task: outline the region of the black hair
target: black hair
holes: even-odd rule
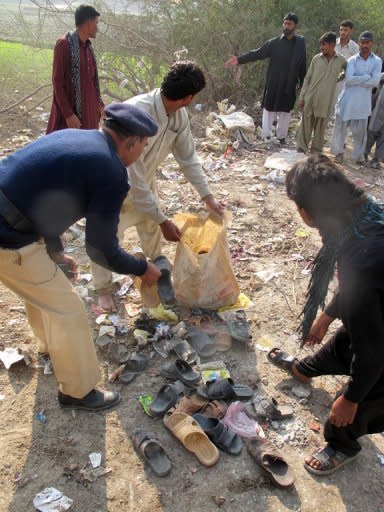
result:
[[[352,20],[348,19],[344,20],[340,23],[340,26],[347,27],[351,29],[353,29],[354,24],[353,24]]]
[[[322,231],[337,230],[340,226],[351,222],[356,212],[366,197],[364,191],[355,185],[334,162],[324,155],[319,154],[310,157],[306,160],[298,162],[291,168],[286,177],[286,188],[288,197],[295,202],[298,207],[304,209],[312,218],[316,227]]]
[[[89,5],[85,5],[83,4],[76,8],[75,13],[75,23],[76,27],[80,26],[86,22],[87,21],[95,18],[101,15],[100,14],[94,7],[93,7]]]
[[[322,43],[331,43],[336,44],[336,40],[337,38],[336,33],[332,32],[326,32],[320,37],[319,42]]]
[[[167,75],[165,76],[161,85],[161,92],[168,100],[178,100],[190,95],[194,95],[201,91],[205,87],[206,83],[204,75],[201,69],[192,61],[178,61],[172,65]]]
[[[298,24],[299,20],[298,16],[294,13],[293,12],[289,12],[284,16],[283,20],[289,20],[294,22],[296,26]]]

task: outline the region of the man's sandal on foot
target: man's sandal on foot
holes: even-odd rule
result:
[[[320,462],[319,468],[314,468],[305,461],[304,466],[309,472],[319,476],[324,476],[332,474],[338,470],[342,467],[351,462],[356,458],[358,454],[351,456],[346,455],[341,452],[336,450],[330,445],[326,445],[326,446],[322,448],[315,452],[312,456],[312,460]]]
[[[293,377],[297,379],[297,376],[293,372],[293,367],[298,361],[298,359],[279,349],[281,348],[275,347],[269,351],[267,355],[268,360],[277,367],[282,370],[286,372]]]

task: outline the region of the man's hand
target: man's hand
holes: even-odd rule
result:
[[[223,217],[225,209],[223,205],[215,200],[214,196],[210,194],[202,198],[206,205],[208,209],[209,210],[213,211],[222,217]]]
[[[322,341],[330,325],[335,319],[331,317],[324,312],[322,312],[312,325],[309,335],[307,339],[304,344],[307,346],[312,346],[316,344],[320,344]]]
[[[161,229],[162,233],[164,237],[167,241],[176,242],[180,240],[181,238],[181,232],[179,228],[171,221],[170,220],[166,220],[159,225]]]
[[[334,401],[329,415],[329,422],[337,427],[344,427],[348,425],[353,423],[358,408],[358,404],[350,401],[341,395]]]
[[[150,286],[156,283],[160,277],[161,273],[157,267],[152,263],[151,262],[147,262],[147,269],[143,275],[139,276],[138,276],[142,281],[146,285]]]
[[[225,64],[225,67],[230,68],[228,67],[233,67],[238,65],[238,60],[237,56],[232,55],[229,59]]]
[[[72,128],[79,129],[81,128],[81,123],[78,117],[74,114],[73,114],[65,120],[68,128]]]
[[[78,265],[75,259],[67,255],[62,251],[60,252],[54,252],[49,254],[50,257],[56,264],[61,265],[69,265],[70,269],[70,274],[72,274],[72,277],[68,276],[72,280],[77,280],[79,274],[78,273]]]
[[[301,110],[305,109],[304,108],[305,103],[304,100],[300,100],[298,103],[298,108]]]

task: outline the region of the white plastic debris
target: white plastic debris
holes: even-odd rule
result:
[[[281,151],[274,153],[268,157],[264,164],[264,167],[277,170],[284,171],[288,171],[296,162],[307,159],[307,156],[294,150],[286,149],[282,149]]]
[[[293,387],[292,388],[292,393],[296,396],[300,398],[307,398],[311,395],[311,391],[308,387],[300,386],[302,385],[297,385]]]
[[[5,348],[5,350],[4,351],[0,351],[0,359],[4,365],[7,370],[15,363],[24,360],[24,355],[20,353],[18,349],[16,348]]]
[[[384,454],[380,453],[377,453],[377,457],[378,461],[381,466],[384,466]]]
[[[276,271],[275,269],[271,268],[267,269],[256,272],[256,276],[264,283],[266,283],[277,277],[283,273],[280,271]]]
[[[101,464],[102,458],[102,454],[99,452],[91,452],[93,453],[89,454],[89,459],[91,464],[93,468],[96,468],[100,466]]]
[[[251,116],[250,116],[244,112],[232,112],[234,113],[220,115],[218,116],[224,125],[226,129],[230,130],[241,129],[245,131],[250,131],[255,132],[255,125],[253,120]]]
[[[99,337],[101,337],[105,335],[107,335],[111,337],[114,337],[116,333],[116,328],[112,325],[101,325],[99,331]]]
[[[36,509],[41,512],[64,512],[68,510],[73,505],[73,500],[62,494],[62,492],[52,487],[49,487],[37,494],[33,500],[33,504]]]

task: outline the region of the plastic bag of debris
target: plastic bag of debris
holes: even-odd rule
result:
[[[179,214],[173,219],[182,231],[182,239],[177,245],[173,271],[173,276],[176,299],[182,305],[189,307],[198,307],[208,309],[215,309],[235,303],[239,294],[239,287],[233,271],[227,238],[227,227],[229,219],[227,214],[223,220],[213,213],[203,216],[199,216],[188,214]]]

